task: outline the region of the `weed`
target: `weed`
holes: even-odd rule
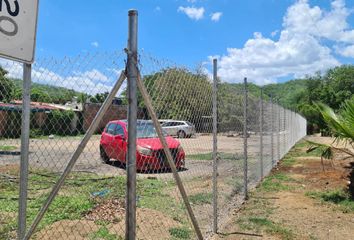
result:
[[[323,192],[314,191],[306,192],[305,195],[312,198],[316,199],[320,199],[322,202],[331,203],[337,205],[341,211],[346,212],[354,212],[354,201],[351,199],[349,194],[343,190],[339,190],[337,189],[335,190]]]
[[[212,193],[197,193],[197,194],[189,196],[189,199],[192,204],[198,205],[207,204],[211,204],[212,202]]]
[[[189,228],[181,227],[177,227],[173,228],[170,228],[169,231],[170,234],[173,238],[178,239],[190,239],[191,237],[191,230],[187,229]]]
[[[290,157],[320,157],[322,152],[321,151],[320,149],[317,149],[308,153],[306,151],[310,146],[311,144],[305,140],[303,140],[298,143],[288,152],[287,156]],[[305,152],[304,150],[305,148]]]
[[[183,209],[184,205],[179,203],[173,198],[168,194],[164,192],[169,189],[174,192],[174,184],[172,181],[166,182],[160,180],[148,179],[139,179],[137,185],[137,196],[138,200],[137,205],[139,207],[152,209],[167,213],[173,219],[182,223],[186,223],[188,219],[186,217]]]
[[[113,234],[109,233],[108,229],[104,226],[102,226],[98,231],[89,235],[89,239],[94,240],[123,240],[123,237],[119,236],[118,236],[115,234]]]
[[[289,240],[294,238],[294,236],[292,232],[288,229],[266,218],[254,217],[250,217],[248,220],[249,222],[257,227],[261,227],[265,229],[265,231],[269,233],[274,234],[280,235],[282,239],[284,239]]]
[[[286,167],[290,167],[294,165],[296,162],[296,160],[294,158],[290,157],[285,157],[282,161],[282,166]]]
[[[126,178],[123,176],[104,178],[91,174],[83,173],[71,173],[66,180],[59,194],[54,199],[38,228],[40,230],[49,225],[55,222],[66,219],[71,220],[81,219],[84,215],[96,205],[99,198],[93,198],[91,193],[106,190],[110,190],[103,198],[109,199],[113,198],[124,199],[126,186]],[[138,207],[154,209],[165,213],[175,220],[185,225],[189,221],[184,210],[184,205],[167,193],[175,190],[175,184],[171,181],[164,181],[153,179],[139,179],[137,182]],[[0,200],[0,239],[7,239],[12,238],[9,234],[17,229],[17,223],[16,214],[18,210],[18,183],[15,181],[7,181],[7,179],[0,179],[0,183],[1,195],[5,198]],[[42,205],[47,198],[50,189],[58,179],[59,175],[44,171],[31,171],[29,175],[29,196],[27,214],[28,221],[32,222],[37,214]],[[105,234],[103,227],[96,234],[91,236],[94,239],[114,239],[111,235]],[[105,228],[106,223],[103,221],[96,223]],[[1,220],[1,216],[8,216],[15,216],[13,219],[9,217]],[[104,234],[106,238],[102,237]]]
[[[292,188],[289,186],[283,183],[295,181],[284,173],[275,173],[277,174],[273,174],[265,178],[263,182],[261,183],[259,187],[261,191],[262,190],[268,192],[274,192],[291,190]]]

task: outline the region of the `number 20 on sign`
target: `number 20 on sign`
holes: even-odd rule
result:
[[[38,8],[38,0],[0,0],[0,56],[25,63],[32,63],[34,59],[35,42]]]

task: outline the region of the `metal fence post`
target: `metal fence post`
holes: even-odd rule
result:
[[[270,98],[271,108],[271,160],[272,168],[275,164],[274,151],[274,107],[272,94]]]
[[[247,112],[248,104],[248,93],[247,78],[244,78],[244,108],[243,119],[244,117],[243,127],[244,147],[244,191],[244,195],[245,199],[248,199],[248,152],[247,147],[248,129],[247,124],[248,110]]]
[[[279,99],[277,102],[277,158],[276,162],[278,162],[280,159],[280,123],[281,125],[280,116],[280,112]]]
[[[284,155],[287,150],[287,143],[288,139],[286,133],[287,135],[286,123],[287,119],[286,110],[287,109],[283,108],[283,147],[282,156]]]
[[[213,228],[213,232],[217,234],[218,224],[218,218],[217,203],[218,199],[217,184],[217,179],[218,171],[217,166],[218,162],[217,149],[217,86],[217,59],[213,59],[213,110],[212,115],[213,113],[213,176]]]
[[[260,127],[259,125],[260,129],[259,128],[260,132],[260,168],[261,174],[260,176],[262,180],[263,178],[264,171],[263,156],[263,123],[264,119],[263,100],[263,88],[261,88],[260,101]]]
[[[128,43],[127,52],[127,68],[128,90],[128,99],[129,103],[128,112],[128,157],[126,166],[127,168],[127,183],[126,206],[126,239],[132,240],[136,238],[136,145],[137,123],[137,80],[138,76],[137,61],[137,50],[138,12],[135,10],[129,10],[128,14],[129,18]]]
[[[22,115],[21,138],[21,151],[20,174],[20,178],[19,201],[18,226],[18,239],[23,239],[25,235],[26,231],[26,221],[27,199],[28,176],[29,156],[29,143],[30,121],[30,102],[31,76],[31,72],[32,68],[31,64],[26,64],[26,62],[23,66],[23,86],[22,109]]]

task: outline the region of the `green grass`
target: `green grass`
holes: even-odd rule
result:
[[[290,229],[285,228],[277,223],[274,222],[266,218],[252,217],[248,218],[249,222],[258,226],[265,228],[265,231],[271,234],[273,234],[280,235],[282,239],[287,240],[293,239],[294,237],[294,235]]]
[[[287,157],[287,156],[283,158],[282,161],[282,166],[286,167],[290,167],[293,166],[296,162],[297,161],[293,158],[291,157]]]
[[[169,191],[175,191],[174,187],[173,189],[174,184],[172,181],[166,182],[160,180],[154,179],[139,179],[137,185],[137,199],[138,197],[137,205],[138,207],[145,208],[153,209],[164,213],[171,217],[174,220],[184,224],[188,224],[188,218],[184,210],[184,206],[182,202],[178,202],[167,193]]]
[[[60,220],[75,220],[82,219],[88,211],[103,199],[111,199],[116,198],[125,200],[126,176],[121,176],[104,178],[93,174],[83,173],[71,173],[66,180],[58,195],[55,198],[40,224],[38,230]],[[168,194],[169,191],[175,191],[175,186],[173,181],[163,181],[155,179],[138,179],[137,184],[137,195],[138,197],[137,206],[143,208],[148,208],[160,211],[175,220],[181,223],[184,228],[188,223],[188,217],[185,212],[183,204]],[[1,199],[0,200],[0,239],[10,239],[17,226],[18,196],[18,181],[10,181],[6,178],[0,178]],[[29,175],[28,209],[27,216],[28,224],[30,224],[33,220],[42,206],[52,188],[60,175],[42,171],[31,171]],[[92,239],[113,239],[111,235],[106,233],[103,227],[90,238]],[[93,197],[92,193],[108,190],[104,196],[100,197]],[[13,216],[15,217],[7,217],[3,219],[1,216]],[[18,173],[12,173],[14,176]],[[115,235],[114,239],[118,239]]]
[[[344,212],[350,213],[354,213],[354,200],[350,198],[349,194],[343,190],[336,189],[334,190],[324,192],[314,191],[306,192],[305,195],[312,198],[321,200],[324,203],[329,203],[334,204],[339,207],[340,210]]]
[[[2,145],[4,146],[0,146],[0,151],[11,151],[17,149],[17,147],[9,145]]]
[[[269,192],[275,192],[293,190],[291,189],[293,188],[288,185],[286,185],[287,182],[291,182],[295,180],[291,178],[290,177],[283,173],[275,173],[265,178],[263,182],[260,185],[258,189],[262,191]]]
[[[295,237],[294,233],[289,229],[285,227],[278,223],[276,223],[263,216],[247,216],[249,217],[237,219],[237,222],[240,227],[243,230],[254,231],[259,234],[262,230],[273,235],[277,235],[281,237],[281,239],[288,240],[294,239]]]
[[[213,160],[213,156],[212,152],[207,153],[191,154],[189,154],[185,157],[190,160],[204,160],[209,161]],[[242,159],[242,156],[240,156],[236,154],[220,152],[218,154],[219,159],[224,160],[237,160]]]
[[[189,199],[191,203],[197,205],[210,204],[212,203],[212,199],[213,195],[212,193],[197,193],[197,194],[189,196]]]
[[[58,135],[54,135],[54,139],[82,139],[84,136],[84,134],[78,134],[76,135],[70,135],[64,136]],[[39,139],[49,139],[49,135],[34,134],[30,136],[32,137],[30,138]],[[93,137],[98,136],[100,136],[100,134],[94,134]]]
[[[89,235],[89,239],[92,240],[123,240],[124,238],[115,234],[113,234],[109,233],[109,231],[105,226],[101,226],[99,230]]]
[[[309,153],[306,152],[306,151],[310,146],[311,144],[305,140],[302,140],[294,146],[289,152],[287,155],[289,157],[320,157],[321,155],[321,150],[319,149],[317,149]]]
[[[191,234],[192,236],[191,230],[185,227],[177,227],[175,228],[171,228],[170,227],[169,232],[172,237],[172,239],[191,239]]]

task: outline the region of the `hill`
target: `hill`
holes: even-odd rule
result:
[[[306,92],[307,87],[306,86],[308,80],[306,79],[296,79],[298,80],[293,80],[283,83],[265,85],[263,88],[264,94],[269,96],[273,96],[274,99],[279,101],[279,104],[287,108],[295,110],[297,109],[297,104],[299,103]]]
[[[31,96],[32,101],[41,102],[49,102],[53,103],[64,104],[69,101],[70,101],[75,97],[79,97],[81,93],[64,87],[60,87],[42,84],[36,83],[32,83]],[[23,81],[21,80],[15,79],[11,79],[14,84],[15,90],[15,98],[21,98]]]

